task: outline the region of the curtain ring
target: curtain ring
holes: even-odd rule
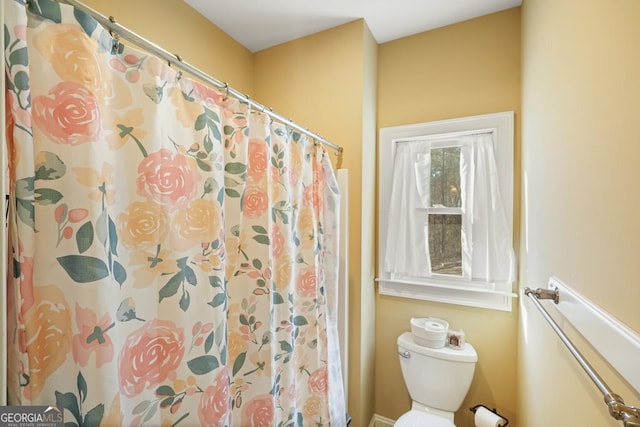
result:
[[[223,82],[224,86],[223,87],[225,91],[225,95],[222,100],[224,102],[228,100],[229,96],[229,86],[227,82]]]
[[[183,75],[182,71],[180,70],[178,70],[176,77],[176,82],[180,81]]]
[[[109,30],[109,32],[113,39],[112,50],[111,54],[116,54],[118,51],[120,47],[120,37],[118,33],[111,30]]]

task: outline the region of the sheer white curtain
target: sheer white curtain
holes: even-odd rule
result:
[[[460,146],[460,177],[462,200],[462,223],[461,238],[463,271],[462,278],[476,282],[492,283],[513,281],[515,276],[515,258],[512,247],[512,235],[508,225],[500,191],[498,174],[493,145],[493,133],[476,134],[455,137],[455,142],[447,137],[446,145]],[[442,137],[430,139],[422,139],[397,143],[394,158],[393,177],[386,237],[386,249],[383,260],[384,271],[395,275],[422,278],[432,277],[429,253],[428,234],[428,211],[430,205],[431,149],[443,146]]]

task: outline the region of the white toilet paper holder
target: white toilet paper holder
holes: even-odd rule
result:
[[[505,423],[500,425],[503,427],[507,426],[509,424],[509,420],[505,417],[503,415],[499,414],[495,408],[492,409],[484,405],[480,404],[470,408],[470,411],[474,413],[475,415],[475,413],[479,407],[483,407],[488,410],[492,412],[501,418],[505,421]]]

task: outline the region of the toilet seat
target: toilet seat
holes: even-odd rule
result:
[[[455,425],[450,421],[444,418],[418,410],[411,410],[404,414],[398,419],[394,425],[394,427],[455,427]]]

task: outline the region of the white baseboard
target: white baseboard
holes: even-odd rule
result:
[[[395,420],[392,420],[388,418],[380,416],[381,415],[374,414],[368,426],[369,427],[393,427],[395,423]]]

